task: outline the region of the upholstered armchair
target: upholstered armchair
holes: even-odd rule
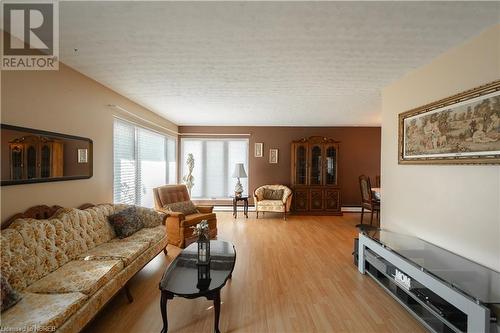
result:
[[[258,218],[260,212],[279,212],[283,213],[284,220],[286,220],[287,212],[291,211],[290,210],[292,197],[292,193],[291,189],[286,186],[282,185],[264,185],[257,188],[254,192],[254,201],[257,217]]]
[[[213,213],[213,206],[193,206],[193,212],[189,214],[178,211],[174,211],[168,206],[178,203],[187,203],[192,205],[187,189],[185,185],[166,185],[153,189],[155,205],[156,210],[167,214],[166,225],[168,243],[179,247],[183,248],[196,241],[197,237],[193,235],[193,229],[192,227],[204,220],[208,220],[210,238],[215,238],[217,235],[217,222],[215,213]],[[173,205],[174,207],[180,205]]]

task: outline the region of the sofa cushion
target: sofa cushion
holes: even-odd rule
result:
[[[140,230],[132,235],[126,238],[122,239],[116,238],[110,241],[110,243],[122,243],[135,242],[146,243],[150,246],[156,243],[166,236],[165,226],[161,225],[153,228],[144,228]]]
[[[3,312],[11,307],[17,303],[21,300],[21,295],[15,290],[12,287],[9,283],[4,277],[0,275],[0,282],[1,300],[0,298],[1,304],[1,312]]]
[[[142,219],[143,223],[146,228],[150,228],[165,224],[164,223],[166,218],[166,214],[161,212],[159,212],[153,209],[144,207],[137,207],[137,213],[140,217]]]
[[[21,301],[13,307],[2,313],[1,322],[2,329],[9,328],[19,328],[23,331],[35,331],[34,328],[41,328],[48,327],[56,329],[60,327],[64,322],[80,308],[87,297],[83,294],[78,292],[73,293],[51,294],[43,294],[23,293]]]
[[[133,234],[144,227],[144,223],[137,213],[136,207],[131,207],[126,209],[112,215],[108,216],[108,220],[114,228],[116,235],[120,238],[124,238],[129,236]]]
[[[148,248],[149,244],[148,242],[134,242],[130,241],[128,242],[110,242],[102,244],[94,248],[79,256],[79,259],[88,260],[96,260],[117,259],[122,260],[125,266],[126,266],[136,258]]]
[[[59,210],[57,214],[54,217],[61,221],[65,235],[65,241],[67,245],[66,249],[66,253],[69,259],[72,260],[79,254],[104,242],[99,232],[99,228],[95,220],[89,212],[73,208],[64,208]]]
[[[216,214],[214,213],[195,213],[197,214],[193,214],[185,216],[185,218],[181,223],[182,226],[187,227],[193,226],[199,223],[203,220],[215,220],[216,218]]]
[[[275,190],[273,189],[265,188],[263,194],[263,199],[266,200],[282,200],[284,192],[284,190],[282,189]]]
[[[17,219],[7,228],[2,230],[0,243],[1,247],[1,270],[2,274],[14,289],[21,291],[29,285],[58,268],[70,260],[66,254],[64,231],[62,235],[59,234],[62,223],[58,219],[51,220]]]
[[[77,260],[69,262],[57,270],[53,272],[29,286],[25,291],[36,293],[57,293],[80,292],[89,296],[93,294],[106,283],[115,276],[124,266],[121,260]]]
[[[99,244],[106,242],[116,237],[114,229],[109,222],[107,217],[115,213],[115,205],[107,204],[99,204],[83,210],[88,213],[91,217],[96,229],[97,233],[100,235]]]

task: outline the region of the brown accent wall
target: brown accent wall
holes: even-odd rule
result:
[[[343,206],[360,205],[360,194],[358,180],[358,175],[365,174],[374,179],[376,175],[380,175],[381,127],[283,127],[211,126],[180,126],[178,131],[182,134],[192,133],[227,134],[250,134],[249,139],[250,144],[249,151],[249,191],[253,191],[257,187],[264,184],[290,184],[291,172],[291,141],[316,135],[330,137],[341,142],[339,160],[339,179],[342,190]],[[270,148],[279,148],[279,164],[270,164],[268,161]],[[264,142],[264,155],[261,159],[254,157],[254,146],[255,142]]]

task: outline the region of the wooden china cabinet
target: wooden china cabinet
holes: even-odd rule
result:
[[[317,136],[313,136],[308,139],[303,139],[292,142],[291,161],[291,185],[293,192],[293,208],[295,212],[300,213],[309,214],[342,215],[341,208],[341,196],[338,175],[339,142],[329,138]]]

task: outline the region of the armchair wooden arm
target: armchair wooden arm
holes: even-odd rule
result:
[[[199,205],[201,206],[196,206],[196,207],[200,213],[212,213],[214,208],[214,206],[206,206],[208,205],[203,206]]]
[[[175,218],[181,221],[185,219],[185,215],[181,212],[166,212],[167,216],[168,214],[167,220],[168,218],[168,217]]]
[[[184,214],[181,212],[173,212],[163,208],[157,208],[156,210],[159,212],[166,214],[167,218],[170,217],[174,217],[179,219],[182,220],[185,218]]]
[[[292,198],[293,194],[290,194],[287,198],[285,202],[285,211],[288,212],[290,211],[291,207]]]

